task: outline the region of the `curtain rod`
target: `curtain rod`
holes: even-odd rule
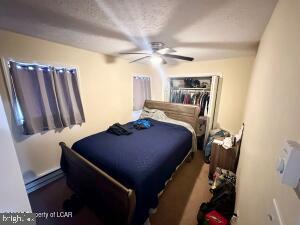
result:
[[[150,77],[146,76],[134,76],[135,79],[150,79]]]
[[[62,69],[73,70],[77,70],[77,69],[73,67],[69,67],[57,66],[58,67],[50,65],[45,65],[37,63],[32,63],[20,62],[12,60],[8,60],[7,63],[9,67],[10,67],[10,66],[9,62],[13,62],[26,66],[34,66],[47,67],[49,67],[47,68],[52,67],[58,70]]]

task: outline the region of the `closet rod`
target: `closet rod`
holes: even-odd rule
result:
[[[210,88],[170,88],[173,90],[208,90],[209,92]]]

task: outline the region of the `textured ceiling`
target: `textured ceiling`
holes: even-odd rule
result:
[[[129,51],[138,51],[149,48],[149,41],[162,41],[169,47],[173,48],[180,54],[193,57],[197,60],[215,59],[222,58],[255,55],[259,40],[270,17],[277,0],[41,0],[0,0],[0,27],[9,30],[56,42],[111,55],[116,55],[120,52]],[[121,56],[131,59],[138,58],[134,56]]]

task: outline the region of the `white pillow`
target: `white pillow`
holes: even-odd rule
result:
[[[144,107],[140,116],[140,119],[145,118],[152,118],[153,114],[155,113],[156,109],[150,109],[146,107]]]
[[[146,107],[144,107],[142,112],[140,116],[140,119],[147,118],[151,118],[157,120],[165,120],[167,117],[163,111],[156,109],[150,109]]]
[[[157,120],[162,121],[166,120],[168,118],[164,112],[160,110],[158,110],[153,114],[152,119],[153,119]]]

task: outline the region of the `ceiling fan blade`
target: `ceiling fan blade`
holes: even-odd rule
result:
[[[171,58],[180,59],[180,60],[193,61],[194,59],[195,58],[183,56],[170,54],[164,54],[163,56]]]
[[[164,48],[159,50],[158,49],[157,53],[162,54],[173,53],[177,51],[171,48]]]
[[[151,53],[140,53],[126,52],[122,52],[118,54],[123,54],[121,55],[126,54],[145,54],[149,55]]]
[[[136,62],[149,57],[151,56],[146,56],[132,61],[130,63]]]

